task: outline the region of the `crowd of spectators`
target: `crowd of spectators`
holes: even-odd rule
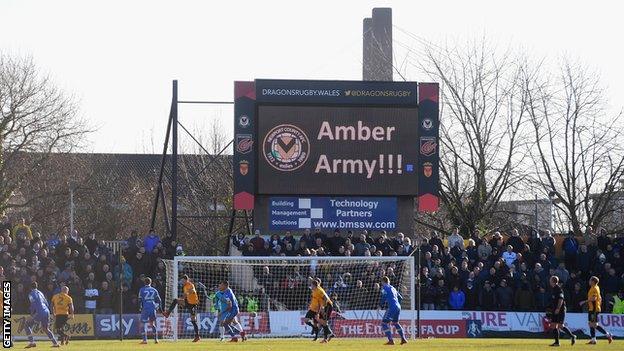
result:
[[[306,229],[298,238],[288,231],[282,236],[275,234],[267,238],[257,230],[251,238],[240,235],[233,237],[233,243],[244,256],[322,257],[327,256],[408,256],[420,248],[420,269],[421,309],[432,310],[544,311],[550,303],[549,276],[558,276],[566,294],[569,312],[582,312],[580,302],[586,299],[589,277],[595,275],[600,278],[603,297],[603,311],[611,312],[615,301],[624,300],[624,236],[609,237],[602,229],[595,234],[590,226],[582,235],[576,236],[572,233],[556,237],[547,231],[541,234],[535,231],[522,235],[515,229],[508,236],[497,232],[481,235],[475,231],[467,240],[456,230],[445,239],[435,232],[414,241],[401,233],[392,236],[385,232],[374,234],[364,231],[360,233],[335,231],[328,235],[317,229],[312,232]],[[395,283],[399,283],[402,267],[380,264],[376,267],[360,266],[348,268],[341,264],[339,271],[309,272],[309,267],[267,266],[255,269],[255,277],[265,293],[292,308],[303,308],[308,297],[306,276],[317,275],[324,281],[323,285],[338,297],[350,309],[376,308],[377,299],[369,297],[378,291],[381,277],[385,274],[396,276]]]
[[[600,229],[597,234],[590,227],[581,235],[552,236],[548,231],[541,235],[535,231],[521,235],[516,229],[505,235],[498,232],[481,235],[475,232],[466,240],[456,229],[447,239],[435,232],[413,240],[401,233],[338,231],[327,234],[318,229],[305,231],[297,236],[290,232],[281,235],[264,236],[257,230],[251,238],[241,234],[233,237],[233,243],[244,256],[274,256],[314,258],[328,256],[420,256],[419,279],[422,309],[543,311],[550,302],[548,279],[552,274],[558,276],[565,290],[568,308],[572,312],[582,312],[579,302],[586,299],[587,279],[592,275],[600,277],[603,296],[603,311],[612,311],[614,301],[624,300],[624,236],[609,236]],[[169,236],[162,239],[152,230],[143,237],[134,232],[124,241],[121,259],[105,242],[97,240],[93,234],[84,239],[77,230],[69,234],[43,236],[22,219],[14,223],[4,216],[0,225],[0,279],[14,281],[14,307],[17,314],[28,312],[27,298],[30,282],[36,281],[48,299],[64,285],[69,287],[77,313],[112,313],[118,311],[121,294],[124,313],[137,313],[137,293],[145,276],[151,277],[156,288],[165,296],[166,271],[163,259],[183,254],[182,247]],[[308,299],[308,276],[319,277],[330,294],[348,309],[376,309],[381,276],[388,276],[402,291],[406,292],[404,268],[398,260],[382,263],[359,263],[329,266],[292,265],[288,266],[254,265],[254,275],[261,289],[254,292],[241,292],[243,302],[250,300],[254,310],[271,308],[304,309]],[[203,295],[208,296],[210,288],[204,288]]]
[[[112,246],[96,239],[93,234],[84,239],[77,230],[69,235],[53,235],[45,236],[34,230],[23,218],[15,225],[5,216],[0,225],[0,280],[9,280],[13,282],[14,313],[18,314],[27,313],[30,282],[37,281],[40,289],[49,300],[53,294],[59,293],[61,285],[67,285],[73,298],[76,313],[118,313],[121,296],[124,313],[134,313],[138,311],[137,290],[143,285],[142,278],[148,276],[152,278],[155,286],[164,297],[165,287],[165,263],[160,259],[182,254],[182,247],[170,237],[160,238],[151,230],[144,238],[133,231],[127,239],[122,241],[122,255],[121,259],[114,251]]]
[[[241,251],[244,256],[285,256],[289,257],[302,256],[407,256],[413,251],[412,240],[401,233],[397,233],[392,239],[384,230],[375,238],[364,229],[359,235],[350,230],[344,234],[339,230],[335,230],[330,236],[324,233],[317,227],[313,234],[308,228],[296,239],[291,231],[286,231],[283,237],[275,234],[266,239],[262,236],[260,231],[256,230],[253,238],[248,238],[241,234],[234,237],[233,244]]]

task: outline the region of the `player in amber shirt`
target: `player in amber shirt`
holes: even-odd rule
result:
[[[312,295],[312,301],[310,305],[310,310],[317,311],[317,321],[324,331],[324,338],[323,343],[330,341],[334,336],[334,335],[329,326],[328,321],[332,311],[333,303],[322,287],[319,279],[315,279],[311,281]],[[319,328],[317,327],[314,340],[317,340]]]
[[[184,299],[174,299],[170,305],[168,310],[162,313],[166,318],[170,316],[171,311],[178,305],[180,300],[180,304],[184,309],[190,313],[191,317],[191,322],[193,326],[194,330],[194,338],[193,342],[197,342],[200,340],[198,324],[197,323],[197,310],[199,303],[199,297],[196,290],[195,286],[190,280],[186,274],[182,276],[181,281],[183,285],[183,293]]]
[[[73,299],[69,294],[69,288],[66,286],[61,286],[61,293],[55,294],[52,298],[52,307],[55,320],[54,329],[60,337],[60,341],[61,345],[69,343],[69,336],[64,331],[64,329],[67,324],[68,319],[72,319],[74,315]]]
[[[611,334],[605,330],[601,325],[600,327],[598,320],[598,316],[601,311],[601,307],[602,301],[599,284],[599,278],[595,276],[592,276],[589,281],[590,288],[588,292],[588,296],[587,300],[580,302],[581,306],[586,303],[588,307],[588,322],[590,329],[590,333],[591,339],[587,344],[596,344],[596,329],[602,333],[606,335],[609,343],[611,343],[613,339]]]
[[[311,335],[315,335],[314,342],[318,337],[318,331],[319,333],[317,322],[317,318],[319,311],[320,307],[314,297],[314,291],[312,291],[311,300],[309,305],[309,309],[306,314],[304,318],[305,324],[309,325],[312,329]],[[308,278],[312,281],[314,279]]]

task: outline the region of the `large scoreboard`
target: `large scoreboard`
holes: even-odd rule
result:
[[[413,203],[413,198],[418,198],[418,210],[436,212],[438,204],[438,85],[434,83],[396,82],[271,80],[257,80],[253,82],[235,82],[234,209],[265,211],[258,218],[268,219],[254,225],[270,230],[295,229],[323,226],[327,227],[352,228],[370,225],[370,229],[401,229],[397,219],[401,204]],[[369,204],[375,200],[384,208],[373,211],[359,208],[333,208],[330,204]],[[292,221],[283,216],[292,212]],[[332,221],[322,222],[324,217],[332,217]],[[284,208],[284,204],[292,204],[291,208]],[[336,213],[348,215],[336,218]]]

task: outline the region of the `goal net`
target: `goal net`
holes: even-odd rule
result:
[[[213,301],[219,282],[227,279],[238,300],[240,309],[238,320],[249,337],[309,337],[312,329],[303,322],[311,299],[310,278],[319,278],[322,286],[335,304],[329,323],[337,337],[382,337],[381,320],[385,311],[379,310],[381,278],[388,275],[392,285],[403,295],[400,322],[407,334],[415,338],[415,274],[413,257],[190,257],[180,256],[167,263],[167,283],[164,306],[168,306],[174,298],[182,298],[182,286],[179,278],[185,273],[196,286],[200,299],[197,319],[201,338],[220,338],[217,306]],[[194,334],[190,316],[184,308],[176,307],[161,327],[165,337],[175,340],[193,338]]]

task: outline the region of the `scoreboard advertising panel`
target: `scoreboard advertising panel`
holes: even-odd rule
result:
[[[315,228],[328,229],[393,230],[397,229],[397,199],[393,197],[311,197],[307,198],[295,197],[270,197],[270,230],[295,230]]]
[[[267,220],[262,225],[275,230],[300,229],[308,225],[327,223],[345,227],[365,226],[382,227],[398,226],[397,207],[409,202],[404,200],[397,203],[397,198],[419,198],[419,210],[436,211],[438,206],[438,112],[437,105],[438,85],[433,83],[397,82],[262,80],[251,82],[235,82],[234,195],[234,209],[267,211]],[[363,203],[377,203],[378,208],[366,210],[357,207]],[[367,221],[354,215],[362,212],[371,216]],[[312,209],[317,209],[316,214],[323,213],[322,218],[314,218]],[[311,204],[309,209],[300,208],[300,204]],[[264,209],[254,208],[262,202]],[[352,205],[335,207],[340,203]],[[282,214],[273,217],[274,212]]]

